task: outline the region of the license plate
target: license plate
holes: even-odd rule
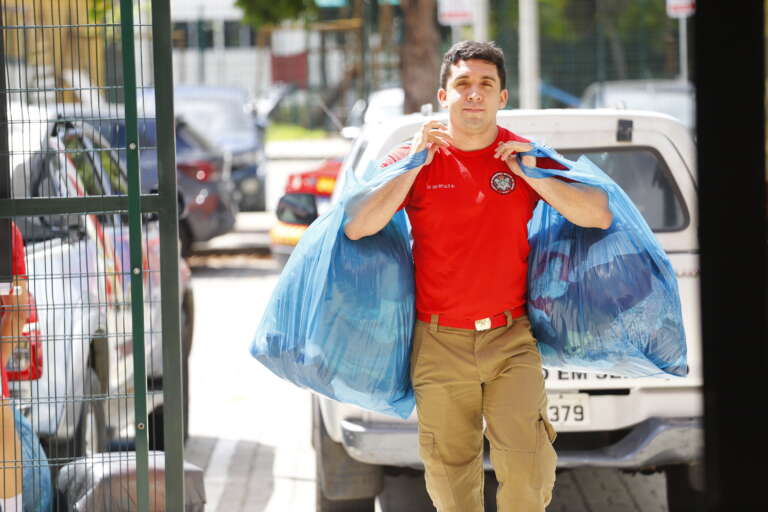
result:
[[[582,426],[589,425],[590,421],[590,410],[589,395],[584,393],[563,393],[561,394],[552,394],[548,395],[548,403],[547,412],[549,421],[555,426]]]

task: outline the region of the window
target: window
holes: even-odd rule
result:
[[[224,21],[224,43],[226,48],[245,47],[251,47],[255,45],[255,32],[253,28],[247,25],[243,25],[240,21]]]
[[[174,48],[188,48],[190,45],[190,28],[189,23],[185,22],[176,22],[172,24],[172,44]]]
[[[641,213],[653,231],[676,231],[684,229],[688,223],[688,216],[679,191],[663,158],[655,151],[649,148],[639,148],[614,148],[602,150],[591,149],[586,152],[575,150],[561,151],[565,157],[574,160],[583,154],[610,176],[627,194]]]

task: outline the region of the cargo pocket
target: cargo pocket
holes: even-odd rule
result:
[[[556,437],[556,431],[544,414],[540,414],[538,425],[538,431],[537,448],[535,456],[534,470],[533,474],[534,478],[535,486],[541,494],[541,498],[545,506],[551,499],[553,487],[554,487],[557,458],[556,452],[552,444]]]
[[[446,469],[436,444],[434,434],[430,432],[419,432],[420,455],[425,467],[425,478],[427,491],[435,507],[439,510],[443,510],[452,509],[455,505],[451,483],[448,477]]]

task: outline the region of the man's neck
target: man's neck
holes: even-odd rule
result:
[[[457,129],[449,124],[448,130],[453,139],[453,146],[462,151],[473,151],[483,149],[491,145],[498,135],[498,127],[494,124],[491,129],[485,130],[479,133],[470,133]]]

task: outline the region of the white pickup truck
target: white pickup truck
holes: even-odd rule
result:
[[[668,115],[622,110],[552,110],[532,111],[500,111],[497,122],[516,133],[545,144],[573,159],[584,153],[622,187],[641,211],[670,259],[677,275],[687,339],[690,374],[684,378],[623,378],[551,368],[544,369],[549,400],[549,418],[559,433],[555,444],[560,469],[586,466],[615,468],[631,471],[666,471],[669,510],[688,510],[702,491],[703,423],[701,352],[700,337],[695,148],[689,129]],[[382,491],[384,469],[394,467],[423,468],[418,452],[416,413],[404,421],[313,395],[313,442],[317,457],[318,511],[374,510],[374,497]],[[427,118],[412,114],[384,124],[366,126],[346,159],[339,178],[343,181],[348,172],[362,173],[368,162],[379,159],[411,136]],[[445,120],[445,113],[433,118]],[[486,455],[486,469],[492,468]]]
[[[10,369],[20,376],[11,383],[11,391],[23,413],[29,418],[52,459],[68,459],[110,449],[130,449],[134,435],[134,384],[128,222],[125,213],[95,213],[84,215],[44,215],[14,219],[24,236],[29,289],[35,304],[35,317],[26,328],[34,342],[30,354],[12,359]],[[127,177],[116,152],[96,130],[83,122],[57,121],[27,105],[12,105],[11,114],[25,122],[14,124],[12,182],[13,198],[53,198],[127,194]],[[159,232],[157,220],[145,216],[142,228],[146,375],[150,395],[147,400],[151,448],[162,449],[163,438],[162,355],[161,337]],[[191,347],[193,303],[189,268],[180,260],[182,334],[184,373]],[[22,372],[16,366],[33,369]]]

